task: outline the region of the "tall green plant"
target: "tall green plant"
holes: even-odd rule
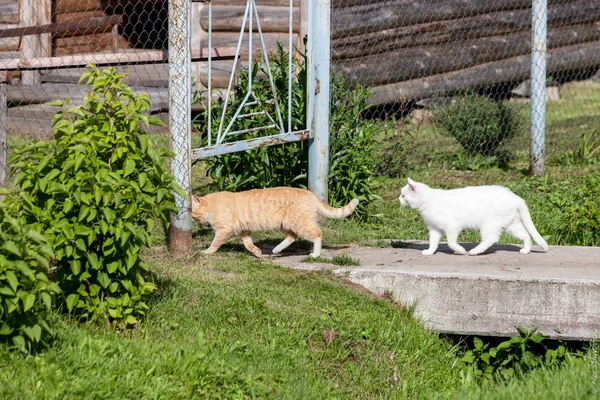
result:
[[[24,218],[15,217],[19,212],[20,203],[13,201],[0,201],[0,340],[5,339],[10,340],[16,348],[24,352],[29,352],[44,344],[53,334],[48,319],[55,297],[60,291],[59,286],[48,279],[47,272],[49,265],[49,258],[53,257],[53,253],[45,238],[40,233],[38,224],[27,224]],[[23,207],[30,207],[26,202]]]
[[[157,219],[169,224],[169,213],[176,211],[171,189],[185,196],[165,166],[165,158],[173,155],[167,149],[154,147],[142,125],[162,125],[157,117],[147,115],[150,98],[144,93],[136,94],[122,82],[124,77],[111,68],[100,70],[91,65],[90,70],[82,75],[80,82],[86,82],[91,88],[82,105],[70,107],[68,100],[51,103],[62,108],[52,120],[54,131],[52,141],[32,143],[14,151],[10,159],[15,176],[15,184],[21,192],[22,214],[28,222],[38,222],[54,251],[53,263],[58,268],[60,285],[65,293],[67,310],[88,319],[105,318],[117,323],[135,324],[147,309],[146,299],[155,289],[155,285],[144,278],[147,267],[139,256],[142,247],[151,245],[151,232]]]

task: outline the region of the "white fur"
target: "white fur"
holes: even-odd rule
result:
[[[535,228],[525,201],[505,187],[499,186],[479,186],[448,190],[434,189],[422,183],[416,182],[408,178],[408,184],[401,189],[400,201],[402,206],[409,206],[419,211],[429,229],[429,248],[423,251],[423,255],[431,255],[435,253],[442,235],[446,234],[448,245],[456,254],[467,254],[466,250],[457,243],[458,236],[463,229],[476,229],[480,231],[482,239],[481,243],[468,252],[471,256],[482,253],[499,240],[501,234],[505,232],[525,242],[520,252],[527,255],[531,250],[532,243],[531,238],[546,251],[549,247]]]

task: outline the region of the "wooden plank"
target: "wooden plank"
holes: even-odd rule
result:
[[[428,46],[455,40],[467,40],[481,37],[515,33],[521,31],[529,31],[531,27],[531,10],[527,9],[520,10],[502,11],[470,17],[451,20],[433,22],[351,35],[332,40],[332,59],[338,59],[362,57],[405,47]],[[600,2],[590,2],[586,0],[581,0],[571,3],[548,6],[548,27],[555,27],[575,24],[579,25],[600,20]]]
[[[54,22],[57,23],[76,21],[93,18],[102,17],[106,16],[105,12],[101,9],[97,9],[97,10],[76,12],[63,14],[54,14]]]
[[[235,31],[239,32],[241,28],[245,11],[245,7],[239,6],[233,6],[229,7],[223,6],[212,6],[212,13],[213,18],[212,23],[213,34],[216,31]],[[278,7],[262,6],[258,5],[257,9],[260,20],[260,25],[263,32],[287,32],[289,29],[289,7]],[[297,33],[299,29],[298,22],[298,7],[293,9],[293,31]],[[200,23],[203,30],[208,31],[208,13],[203,13],[200,20]],[[256,29],[256,23],[254,20],[254,29]]]
[[[200,159],[229,153],[243,151],[262,147],[293,142],[310,139],[313,137],[310,130],[301,131],[281,134],[257,138],[229,143],[208,147],[196,149],[192,149],[191,156],[192,160]]]
[[[90,11],[102,9],[100,0],[56,0],[55,11],[56,14],[71,13],[75,12]]]
[[[112,29],[113,25],[119,24],[122,20],[122,15],[113,15],[104,17],[87,19],[76,21],[65,22],[54,24],[49,24],[33,26],[8,28],[6,29],[0,29],[0,38],[7,38],[41,34],[48,33],[60,34],[81,35],[91,30],[99,32],[103,32],[107,29]]]
[[[42,9],[43,3],[36,0],[20,0],[21,22],[22,26],[34,26],[39,24],[44,18],[44,10]],[[31,59],[45,56],[42,41],[39,36],[28,36],[21,39],[21,47],[22,57],[26,59]],[[22,74],[21,79],[23,84],[30,85],[37,85],[41,83],[41,77],[39,73],[35,71],[27,71]]]
[[[18,24],[20,21],[20,16],[19,1],[13,1],[11,2],[3,2],[0,6],[0,23],[5,24]]]
[[[0,38],[0,52],[14,52],[18,50],[19,48],[20,43],[20,39],[6,38]]]
[[[89,64],[94,64],[98,66],[102,66],[124,64],[136,64],[163,63],[168,61],[168,52],[165,50],[148,50],[141,51],[118,53],[85,54],[61,57],[47,57],[32,59],[12,59],[0,60],[0,70],[14,71],[21,70],[33,70],[84,67]],[[235,49],[229,48],[212,48],[212,55],[213,59],[232,59],[235,55]],[[207,61],[208,53],[206,49],[201,50],[192,50],[192,61]]]
[[[100,52],[104,52],[113,46],[113,35],[111,29],[106,32],[100,32],[92,34],[80,36],[68,36],[55,38],[55,54],[58,56],[65,56],[71,54],[76,54]],[[120,36],[117,38],[120,49],[128,48],[130,43],[124,38]]]
[[[451,94],[457,91],[472,88],[488,87],[503,84],[519,82],[530,77],[531,58],[528,54],[516,57],[479,65],[469,68],[397,83],[378,86],[372,88],[373,95],[368,99],[368,104],[379,105]],[[551,50],[547,54],[547,73],[551,74],[589,70],[600,66],[600,40]]]
[[[336,70],[344,74],[348,80],[357,81],[366,85],[378,85],[408,80],[466,68],[476,65],[500,60],[524,54],[529,54],[531,47],[531,34],[526,31],[514,34],[451,42],[430,46],[405,48],[368,57],[340,60],[334,64]],[[547,48],[550,49],[588,42],[600,40],[600,25],[582,25],[577,26],[548,29],[547,40]]]
[[[278,42],[282,43],[283,47],[287,52],[289,37],[287,32],[271,32],[269,33],[263,33],[263,37],[267,51],[268,52],[276,52]],[[239,37],[239,33],[229,32],[213,32],[212,42],[212,46],[217,48],[226,47],[236,48]],[[262,56],[262,51],[259,33],[252,34],[254,55],[258,53]],[[245,59],[247,58],[249,50],[248,45],[248,34],[246,33],[243,39],[241,48],[240,49],[241,56]],[[196,47],[204,48],[208,48],[208,39],[207,35],[204,35]],[[296,44],[297,35],[293,35],[293,44]]]

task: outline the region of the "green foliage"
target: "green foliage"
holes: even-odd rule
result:
[[[445,135],[455,138],[468,155],[495,156],[500,161],[505,161],[509,156],[506,152],[505,146],[508,140],[516,136],[524,124],[518,105],[508,102],[497,102],[485,96],[478,95],[474,93],[468,93],[432,109],[432,121],[435,127]]]
[[[600,191],[600,169],[583,177],[574,177],[547,184],[541,182],[537,187],[547,192],[548,200],[560,214],[563,222],[557,229],[556,235],[564,241],[573,245],[583,245],[596,246],[600,245],[600,201],[598,195]]]
[[[48,339],[53,336],[53,332],[48,322],[48,318],[56,295],[60,290],[57,284],[50,281],[46,273],[49,265],[49,258],[53,257],[52,250],[35,225],[27,225],[23,218],[14,218],[18,213],[18,203],[11,201],[0,201],[0,340],[11,340],[14,346],[21,351],[29,352],[46,343]]]
[[[14,151],[10,158],[16,186],[20,189],[21,212],[28,222],[38,222],[54,251],[60,284],[66,298],[66,306],[69,311],[86,319],[106,318],[116,323],[132,325],[147,311],[146,299],[156,286],[143,278],[148,266],[139,258],[141,247],[151,245],[151,232],[157,219],[168,225],[170,212],[177,212],[171,189],[184,196],[165,166],[165,158],[172,155],[167,149],[154,147],[141,124],[158,125],[163,123],[156,117],[147,115],[150,98],[144,93],[136,94],[122,82],[124,77],[111,68],[100,70],[93,66],[80,78],[92,89],[81,106],[68,107],[69,101],[53,101],[54,105],[62,107],[52,120],[54,130],[53,140],[46,142],[34,142]]]
[[[564,343],[560,341],[550,341],[535,328],[528,330],[521,327],[517,327],[519,334],[493,347],[476,337],[473,338],[474,348],[466,352],[462,359],[468,369],[466,380],[494,379],[499,377],[506,378],[524,374],[542,365],[549,366],[556,365],[563,362],[570,355],[581,355],[577,353],[570,353]]]
[[[373,175],[376,163],[373,152],[375,128],[373,124],[362,119],[362,114],[367,107],[368,89],[358,85],[352,88],[339,76],[333,74],[331,89],[329,198],[332,205],[343,206],[356,197],[362,201],[353,215],[365,217],[365,205],[377,197],[374,192],[377,180]],[[213,182],[212,190],[240,191],[249,189],[282,186],[307,188],[308,154],[308,142],[301,141],[292,143],[227,154],[213,158],[207,171]],[[244,108],[244,113],[254,113],[266,111],[271,115],[276,115],[275,103],[280,104],[284,130],[288,127],[287,111],[288,97],[288,56],[279,43],[277,54],[271,55],[270,60],[276,94],[274,102],[269,80],[257,78],[258,73],[268,74],[266,64],[254,62],[251,69],[252,79],[252,91],[259,103]],[[292,109],[291,126],[293,131],[306,129],[306,101],[307,95],[306,56],[300,53],[300,58],[294,61],[292,83]],[[223,99],[213,102],[212,131],[214,136],[222,122],[223,130],[229,125],[235,112],[248,93],[249,83],[249,69],[242,69],[239,74],[234,99],[230,101],[225,117],[221,118],[225,103]],[[272,124],[265,114],[235,120],[230,130],[234,131]],[[237,135],[235,140],[244,140],[279,132],[275,128]],[[203,119],[196,121],[198,130],[206,131],[208,120],[206,113]],[[203,96],[195,94],[196,102],[205,101]]]

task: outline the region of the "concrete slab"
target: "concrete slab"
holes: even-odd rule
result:
[[[546,336],[559,339],[587,340],[600,338],[600,248],[551,246],[547,253],[535,249],[530,255],[521,255],[517,245],[496,245],[481,256],[454,255],[444,243],[434,256],[423,256],[420,252],[428,246],[422,242],[409,242],[405,247],[324,249],[322,257],[345,253],[361,261],[358,267],[340,267],[330,264],[300,262],[307,255],[281,256],[272,258],[274,262],[288,267],[309,270],[330,269],[335,274],[341,275],[377,294],[387,293],[402,304],[415,306],[415,315],[431,328],[447,333],[498,336],[512,336],[516,334],[515,326],[536,327]],[[462,244],[468,250],[477,244]]]

